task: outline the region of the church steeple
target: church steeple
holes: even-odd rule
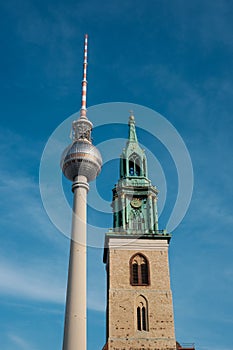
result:
[[[113,200],[112,205],[114,214],[113,217],[113,230],[116,232],[120,230],[126,232],[126,234],[140,235],[159,234],[158,225],[157,202],[157,196],[158,192],[155,186],[153,186],[148,178],[147,167],[147,161],[145,151],[140,146],[137,139],[135,124],[135,119],[131,112],[129,119],[129,134],[126,146],[122,152],[120,160],[120,178],[113,190]]]
[[[126,146],[121,155],[120,172],[120,178],[141,177],[147,177],[147,163],[145,154],[144,150],[140,147],[138,143],[135,125],[135,117],[131,114],[129,118],[129,133],[128,140]]]
[[[105,238],[104,263],[106,263],[107,279],[107,326],[106,343],[103,350],[137,350],[141,349],[156,350],[176,350],[176,344],[174,330],[174,324],[168,260],[168,247],[171,235],[158,228],[157,199],[158,191],[148,178],[146,156],[144,151],[140,146],[137,139],[134,117],[131,113],[129,120],[129,135],[126,146],[121,155],[120,164],[120,178],[113,189],[113,199],[112,203],[113,213],[113,228],[107,232]]]

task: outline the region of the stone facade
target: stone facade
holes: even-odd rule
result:
[[[120,246],[116,247],[117,238],[108,238],[107,266],[108,284],[107,331],[107,345],[109,350],[171,350],[176,349],[176,344],[174,332],[174,324],[172,300],[172,296],[170,288],[170,281],[168,257],[168,243],[169,239],[161,239],[154,237],[151,239],[139,238],[136,242],[127,238],[120,237]],[[139,253],[144,255],[147,259],[149,266],[149,285],[143,286],[130,285],[130,261],[131,257]],[[145,298],[147,305],[147,314],[148,330],[137,330],[137,304],[139,296]]]

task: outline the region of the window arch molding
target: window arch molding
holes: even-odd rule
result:
[[[149,286],[150,284],[150,270],[149,261],[147,257],[143,254],[139,252],[138,252],[131,257],[129,262],[130,274],[130,284],[133,286]]]

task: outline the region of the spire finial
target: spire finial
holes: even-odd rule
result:
[[[88,39],[88,34],[85,34],[84,41],[84,54],[83,71],[82,90],[81,102],[81,106],[80,117],[82,117],[86,118],[86,104],[87,86],[87,57]]]
[[[129,142],[133,142],[137,143],[138,142],[137,139],[136,131],[135,126],[135,119],[133,113],[133,111],[132,110],[128,111],[130,112],[129,123],[128,122],[129,128]]]

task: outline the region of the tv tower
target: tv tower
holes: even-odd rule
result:
[[[102,163],[102,159],[100,154],[96,147],[92,144],[91,133],[93,125],[87,118],[86,98],[87,90],[87,56],[88,36],[86,33],[84,44],[84,54],[83,73],[82,88],[80,117],[72,123],[72,143],[64,150],[61,160],[61,167],[64,175],[72,182],[73,200],[72,230],[71,232],[70,253],[68,279],[67,287],[65,319],[63,345],[63,350],[86,350],[86,311],[87,307],[86,298],[86,203],[87,193],[89,189],[89,182],[95,179],[101,170]]]

